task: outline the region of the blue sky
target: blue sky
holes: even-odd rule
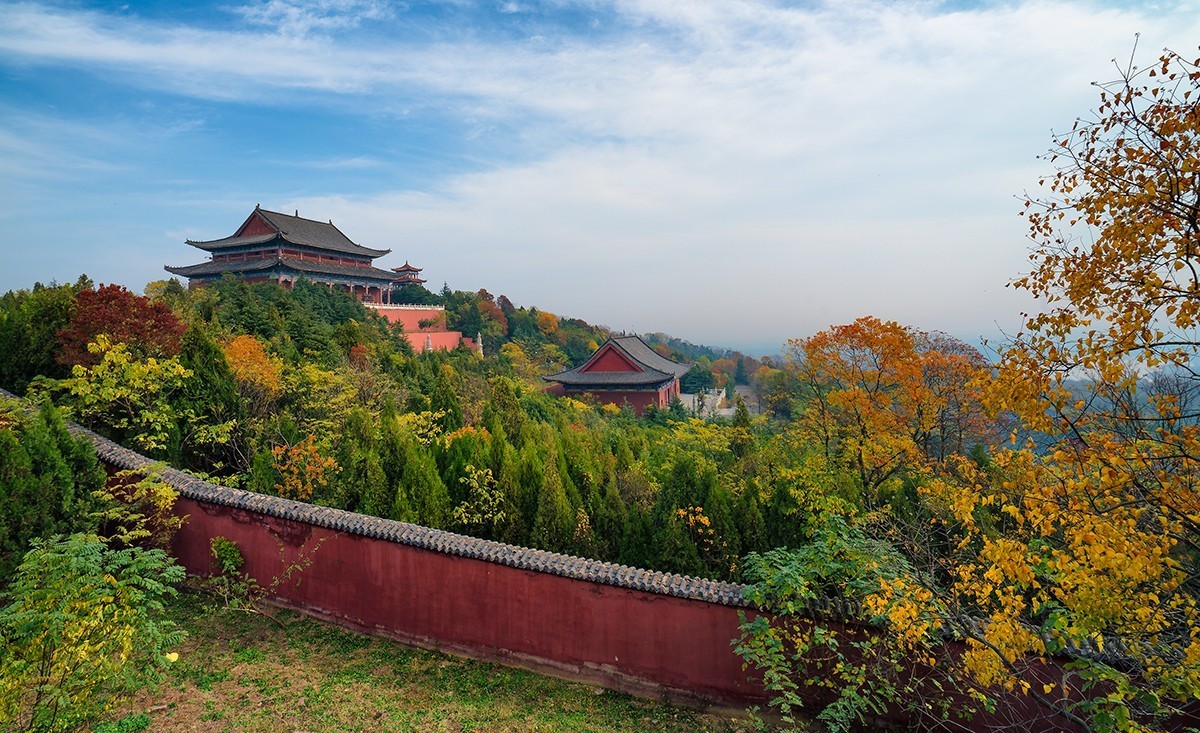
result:
[[[230,235],[255,205],[333,221],[356,242],[393,251],[380,266],[421,265],[433,285],[508,294],[513,301],[625,330],[661,330],[692,341],[771,353],[785,340],[870,314],[976,341],[1015,329],[1033,303],[1004,285],[1027,267],[1028,247],[1016,197],[1051,169],[1035,157],[1097,99],[1090,82],[1114,78],[1113,57],[1128,58],[1137,32],[1146,64],[1164,47],[1192,51],[1200,37],[1200,6],[1195,2],[1129,3],[1042,0],[987,3],[616,0],[581,2],[373,2],[369,0],[230,2],[218,3],[0,3],[0,291],[87,275],[139,289],[166,276],[161,266],[199,263],[204,255],[182,241]]]

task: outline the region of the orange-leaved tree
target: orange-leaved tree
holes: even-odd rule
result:
[[[282,379],[283,361],[277,357],[270,354],[260,340],[252,336],[243,334],[234,338],[224,346],[224,355],[241,394],[256,415],[265,414],[270,404],[280,396],[283,388]]]
[[[983,416],[978,393],[978,380],[987,367],[979,352],[945,334],[925,332],[868,316],[846,325],[832,327],[808,338],[788,342],[787,363],[801,386],[801,411],[793,414],[809,437],[821,446],[829,463],[855,479],[865,508],[874,508],[885,485],[909,473],[921,473],[956,453],[966,453],[978,443],[990,443],[992,423]]]

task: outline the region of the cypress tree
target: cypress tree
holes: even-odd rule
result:
[[[513,383],[509,379],[502,377],[496,377],[491,382],[491,390],[488,402],[484,407],[483,418],[484,423],[489,425],[489,430],[493,420],[500,425],[519,449],[522,431],[526,420],[526,416],[517,396]]]
[[[737,399],[735,412],[732,422],[732,428],[730,442],[730,449],[736,458],[741,458],[747,455],[752,451],[754,444],[754,437],[751,427],[750,415],[744,402],[740,396]]]
[[[562,479],[558,470],[556,456],[546,462],[541,485],[537,496],[538,504],[531,535],[531,543],[538,548],[553,551],[568,551],[571,546],[575,516],[564,489]]]
[[[626,507],[617,489],[615,476],[610,473],[603,496],[597,510],[594,527],[601,559],[616,561],[619,557],[623,539],[626,532]]]
[[[520,457],[515,448],[505,444],[501,456],[494,465],[493,474],[496,478],[497,487],[504,497],[505,522],[499,530],[500,539],[511,544],[524,545],[529,544],[529,533],[531,525],[527,522],[520,507],[521,490],[518,469]]]
[[[634,567],[647,568],[653,568],[657,558],[654,549],[654,534],[653,523],[650,515],[634,506],[629,506],[626,521],[626,530],[622,539],[618,562]]]
[[[248,490],[264,494],[274,495],[276,491],[276,485],[280,482],[281,478],[275,464],[274,457],[270,450],[264,449],[259,451],[254,455],[247,484]],[[348,503],[342,502],[334,505],[344,508],[348,508]]]
[[[536,442],[530,441],[520,450],[516,487],[516,504],[525,527],[531,532],[538,512],[538,489],[544,479],[547,468],[547,464]]]
[[[435,528],[445,528],[449,521],[452,508],[447,490],[438,473],[435,461],[417,442],[414,437],[408,436],[404,446],[402,487],[417,521],[424,526]]]
[[[760,509],[756,490],[748,485],[742,492],[736,506],[737,520],[742,545],[741,550],[743,554],[754,552],[763,552],[767,550],[765,523]]]
[[[394,492],[388,480],[378,453],[373,449],[365,449],[354,456],[353,466],[348,477],[344,471],[341,480],[354,482],[359,488],[358,492],[362,498],[362,512],[373,516],[385,518],[391,517],[394,507]]]
[[[656,527],[654,535],[655,568],[663,571],[695,576],[705,575],[706,566],[699,553],[695,544],[678,516],[669,516],[664,523]]]
[[[455,384],[459,379],[453,367],[448,364],[442,364],[438,370],[433,390],[430,396],[430,402],[431,410],[445,413],[442,419],[441,424],[446,432],[451,432],[463,426],[463,416]]]
[[[733,496],[724,486],[718,485],[712,490],[703,508],[705,516],[711,521],[709,527],[712,531],[711,538],[713,545],[710,556],[706,558],[709,570],[717,577],[727,578],[743,552],[742,544],[735,518],[735,504]]]
[[[95,529],[94,511],[99,507],[91,492],[104,486],[107,477],[90,444],[84,439],[71,436],[57,410],[46,403],[37,413],[27,416],[16,413],[0,414],[0,508],[0,586],[4,585],[28,548],[32,539]]]

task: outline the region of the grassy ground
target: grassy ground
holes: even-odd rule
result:
[[[275,732],[374,731],[680,731],[743,732],[757,729],[751,722],[701,714],[528,672],[406,647],[388,640],[359,634],[291,612],[278,611],[281,626],[259,616],[205,608],[206,598],[188,593],[176,607],[177,620],[190,634],[166,680],[153,694],[143,694],[114,717],[148,713],[151,731],[265,731]]]

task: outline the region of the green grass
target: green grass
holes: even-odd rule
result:
[[[144,693],[114,714],[114,721],[136,714],[150,715],[150,731],[422,731],[486,732],[687,731],[737,732],[757,730],[751,722],[703,714],[518,669],[411,648],[386,639],[356,633],[291,612],[276,612],[280,625],[259,616],[208,608],[205,597],[185,592],[171,612],[189,635],[166,679],[153,693]]]

